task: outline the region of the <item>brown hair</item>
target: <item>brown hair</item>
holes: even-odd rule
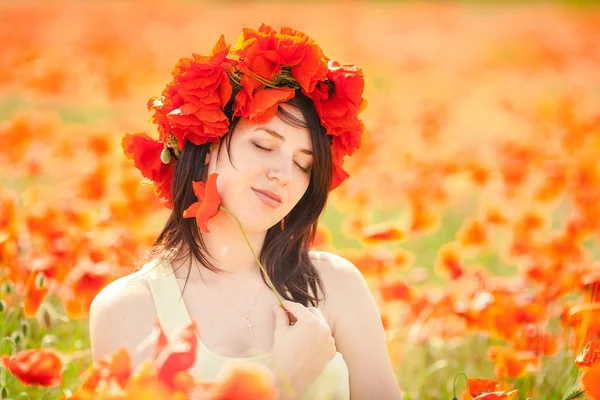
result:
[[[319,301],[317,288],[324,294],[324,288],[318,272],[307,255],[316,231],[318,220],[324,209],[328,196],[332,178],[331,139],[322,126],[312,101],[298,89],[294,97],[285,103],[301,112],[303,120],[281,107],[278,108],[277,115],[284,121],[293,126],[307,128],[310,133],[314,156],[309,185],[304,195],[285,218],[285,229],[282,230],[278,224],[268,229],[260,255],[260,260],[278,292],[283,298],[307,305],[317,306]],[[194,218],[183,219],[182,215],[184,210],[197,200],[192,189],[192,181],[199,181],[206,173],[204,163],[211,144],[196,145],[187,141],[176,164],[172,188],[173,208],[164,227],[155,242],[150,252],[151,256],[162,253],[165,257],[175,250],[179,260],[184,250],[181,245],[186,245],[188,251],[183,256],[183,260],[189,260],[186,283],[191,271],[191,255],[203,266],[214,272],[220,273],[224,271],[213,266],[208,259],[209,255]],[[220,158],[222,146],[226,145],[228,157],[231,163],[230,140],[239,119],[231,117],[233,113],[230,107],[224,110],[231,122],[228,132],[218,144]]]

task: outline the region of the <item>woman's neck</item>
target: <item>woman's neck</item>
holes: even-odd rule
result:
[[[201,233],[205,245],[209,254],[208,259],[214,267],[224,271],[224,273],[216,273],[203,266],[192,257],[192,269],[190,273],[190,279],[200,278],[199,271],[204,280],[230,281],[235,280],[260,278],[260,268],[249,246],[249,242],[258,258],[266,235],[265,231],[258,233],[246,232],[246,239],[235,221],[231,216],[220,213],[211,219],[208,226],[210,233]],[[187,277],[188,260],[184,260],[178,265],[184,267],[175,275]],[[183,254],[188,254],[187,245],[185,245]],[[176,271],[178,266],[172,265]]]

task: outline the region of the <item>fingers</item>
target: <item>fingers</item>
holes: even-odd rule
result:
[[[286,310],[295,316],[297,320],[303,320],[316,317],[319,320],[327,324],[327,321],[321,310],[316,307],[306,307],[299,303],[284,300],[283,302]],[[289,321],[292,321],[291,317]]]
[[[283,300],[283,304],[286,310],[292,314],[298,321],[301,320],[312,317],[312,313],[304,306],[302,304],[286,300]]]
[[[279,305],[275,305],[273,309],[275,316],[275,328],[279,328],[284,327],[289,325],[289,318],[284,309],[282,309]]]

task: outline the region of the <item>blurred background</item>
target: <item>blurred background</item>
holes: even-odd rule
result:
[[[407,399],[451,398],[455,374],[499,379],[520,390],[518,398],[558,399],[579,383],[574,358],[587,341],[600,338],[599,268],[597,263],[600,216],[600,10],[594,1],[521,2],[285,1],[59,1],[0,1],[0,315],[1,353],[46,346],[77,355],[68,363],[62,387],[50,390],[26,387],[7,374],[0,382],[12,394],[24,392],[31,398],[54,398],[81,385],[79,375],[90,363],[87,317],[91,300],[102,287],[131,270],[159,233],[168,212],[120,149],[124,133],[145,132],[156,139],[156,128],[148,122],[147,99],[161,94],[179,58],[208,54],[221,33],[233,45],[243,27],[286,26],[303,31],[317,41],[330,59],[362,66],[368,106],[361,116],[366,126],[362,149],[346,162],[352,177],[332,194],[314,247],[344,255],[363,272],[379,305],[396,374]]]

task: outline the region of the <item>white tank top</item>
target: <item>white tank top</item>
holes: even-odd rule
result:
[[[171,336],[191,324],[191,319],[184,302],[174,272],[168,261],[160,261],[156,259],[144,265],[141,272],[147,277],[154,302],[158,319],[167,336]],[[326,367],[318,378],[309,385],[301,396],[301,400],[349,400],[349,374],[347,366],[341,353],[337,352],[335,356]],[[213,352],[205,346],[199,336],[196,361],[190,372],[198,379],[207,380],[215,379],[223,369],[236,363],[258,363],[272,369],[272,352],[252,357],[238,358],[224,357]]]

